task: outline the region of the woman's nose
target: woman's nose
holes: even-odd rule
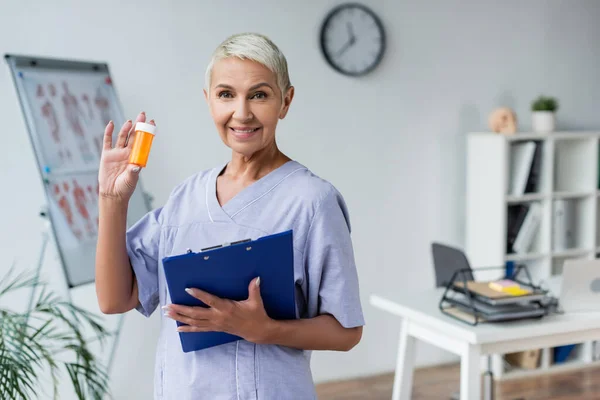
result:
[[[234,119],[242,121],[247,121],[252,119],[253,117],[247,100],[245,99],[240,99],[236,104],[233,117]]]

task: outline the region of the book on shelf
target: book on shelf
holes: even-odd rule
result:
[[[553,251],[562,251],[574,247],[574,234],[573,230],[574,212],[574,201],[567,199],[557,199],[553,201]]]
[[[538,141],[535,142],[535,149],[527,181],[525,188],[525,193],[534,193],[539,191],[540,187],[541,175],[542,147],[542,143]]]
[[[542,144],[538,141],[526,141],[513,144],[511,148],[511,162],[509,192],[511,196],[520,196],[526,193],[534,193],[538,191],[540,182],[541,172]]]
[[[536,202],[529,204],[522,204],[512,205],[508,207],[507,230],[507,253],[518,253],[520,254],[527,253],[531,248],[541,222],[541,204]]]
[[[507,253],[513,253],[513,247],[515,240],[527,214],[528,208],[527,204],[517,204],[515,205],[511,205],[508,207],[507,220]]]
[[[527,253],[531,247],[541,221],[541,204],[537,203],[533,203],[528,206],[527,214],[519,231],[513,245],[513,250],[517,253]]]

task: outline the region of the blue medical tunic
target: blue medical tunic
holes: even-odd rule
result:
[[[157,308],[170,303],[162,263],[163,258],[220,244],[248,238],[252,239],[292,229],[294,241],[294,275],[298,318],[309,318],[324,314],[332,314],[346,329],[364,325],[347,208],[343,198],[336,188],[296,161],[289,161],[244,189],[222,207],[216,197],[216,179],[227,164],[195,174],[176,187],[163,207],[151,211],[127,231],[127,250],[137,281],[140,296],[137,311],[149,317]],[[299,400],[316,398],[310,367],[310,352],[278,345],[259,345],[242,340],[195,352],[183,353],[175,322],[163,315],[156,355],[155,380],[155,399],[268,400],[294,399]]]

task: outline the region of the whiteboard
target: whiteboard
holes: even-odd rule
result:
[[[69,288],[93,282],[95,277],[95,261],[98,221],[98,172],[105,127],[111,119],[119,128],[125,120],[107,64],[14,55],[6,55],[27,127],[46,197],[48,214]],[[150,202],[144,192],[140,181],[129,203],[127,227],[132,225],[150,210]]]

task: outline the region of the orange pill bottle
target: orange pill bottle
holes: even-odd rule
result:
[[[152,144],[156,130],[156,126],[147,123],[137,122],[135,128],[135,135],[132,149],[129,160],[130,163],[142,167],[146,166]]]

